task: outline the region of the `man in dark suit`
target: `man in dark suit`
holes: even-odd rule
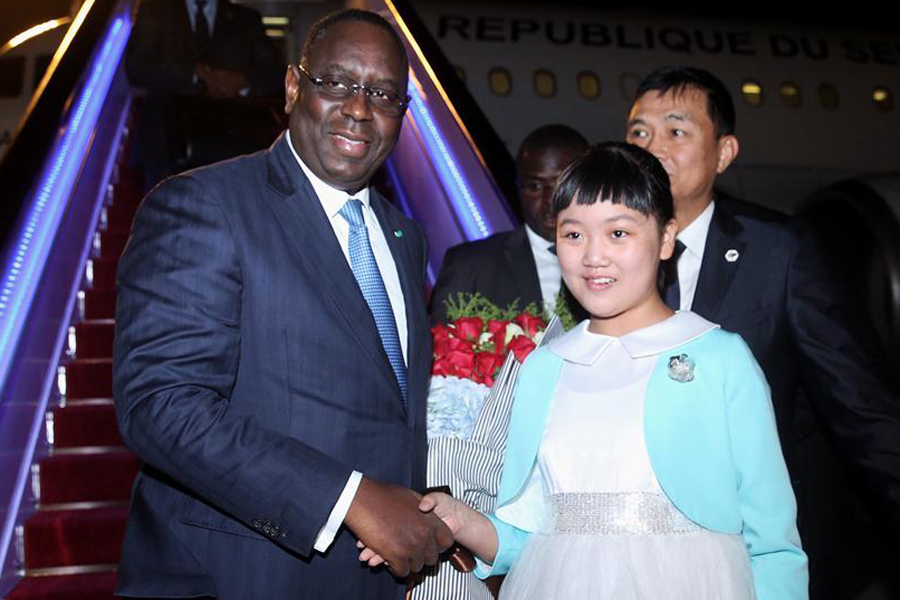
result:
[[[221,135],[189,135],[188,131],[203,131],[207,121],[204,115],[223,111],[221,100],[248,96],[277,94],[280,90],[284,64],[279,50],[265,34],[260,14],[254,9],[225,0],[141,0],[126,53],[126,70],[130,83],[147,91],[140,122],[139,139],[148,187],[176,171],[181,163],[195,166],[236,154],[227,148],[217,150],[211,146],[223,144]],[[191,143],[190,156],[183,156],[187,143]],[[216,137],[206,144],[204,137]]]
[[[800,531],[810,562],[812,600],[836,597],[841,524],[844,519],[839,467],[833,452],[858,468],[896,522],[900,522],[900,410],[882,382],[874,376],[841,311],[815,243],[798,223],[788,221],[783,215],[714,193],[715,178],[725,171],[738,154],[738,141],[734,134],[735,110],[727,88],[711,74],[699,69],[666,66],[651,73],[638,88],[627,126],[627,140],[651,151],[662,163],[670,177],[679,229],[676,264],[670,265],[665,292],[672,308],[689,309],[743,336],[765,373],[770,386],[783,450],[790,470],[798,502]]]
[[[373,13],[351,10],[332,14],[312,27],[300,66],[290,66],[285,81],[289,130],[270,149],[171,178],[155,189],[141,205],[119,271],[114,383],[118,421],[126,443],[146,462],[135,484],[119,572],[119,594],[128,597],[212,597],[231,599],[403,598],[406,585],[386,571],[360,567],[355,543],[360,540],[389,560],[391,572],[400,577],[436,562],[438,553],[451,543],[451,533],[436,517],[418,512],[415,489],[425,484],[425,405],[432,352],[423,296],[426,249],[421,230],[367,185],[396,143],[406,105],[407,61],[403,45],[388,23]]]
[[[485,239],[454,246],[446,252],[441,271],[433,290],[431,302],[433,320],[437,322],[446,320],[446,299],[460,292],[480,293],[502,308],[517,300],[519,309],[533,303],[540,309],[546,307],[552,311],[561,282],[561,275],[556,257],[551,250],[555,242],[555,221],[550,212],[550,200],[555,182],[564,169],[588,148],[588,143],[581,134],[566,125],[545,125],[530,133],[521,144],[516,159],[517,176],[521,203],[525,224],[511,231],[500,232]]]

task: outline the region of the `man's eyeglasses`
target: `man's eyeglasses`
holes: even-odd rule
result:
[[[402,115],[408,106],[410,99],[409,95],[403,96],[386,89],[374,86],[361,85],[349,78],[338,75],[327,75],[323,77],[313,77],[303,65],[298,65],[301,72],[316,87],[319,94],[325,97],[335,99],[343,99],[362,91],[373,107],[387,115],[396,117]]]

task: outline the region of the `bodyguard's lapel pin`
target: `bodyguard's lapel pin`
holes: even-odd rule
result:
[[[725,254],[725,260],[730,263],[733,263],[737,261],[740,255],[737,249],[728,249]]]
[[[402,238],[403,236],[403,231],[399,229],[393,231],[394,236],[398,238]]]
[[[669,357],[669,363],[668,374],[671,379],[680,382],[689,382],[693,380],[694,374],[695,362],[686,354]]]

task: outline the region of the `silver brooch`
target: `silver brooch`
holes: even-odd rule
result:
[[[679,382],[691,382],[694,378],[694,374],[695,362],[686,354],[669,357],[669,364],[668,373],[670,378]]]
[[[735,263],[738,259],[740,254],[739,254],[738,250],[734,249],[730,249],[726,251],[724,256],[726,261],[730,263]]]

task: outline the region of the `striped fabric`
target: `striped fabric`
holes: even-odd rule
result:
[[[515,385],[521,365],[510,352],[485,401],[470,438],[465,440],[442,437],[431,438],[428,443],[427,486],[450,485],[454,497],[462,499],[470,506],[483,513],[489,513],[493,511],[502,471],[511,408],[513,401]],[[486,586],[472,573],[459,573],[444,561],[425,574],[408,596],[413,600],[491,600],[492,596]],[[554,317],[549,324],[539,347],[565,332],[558,318]]]

